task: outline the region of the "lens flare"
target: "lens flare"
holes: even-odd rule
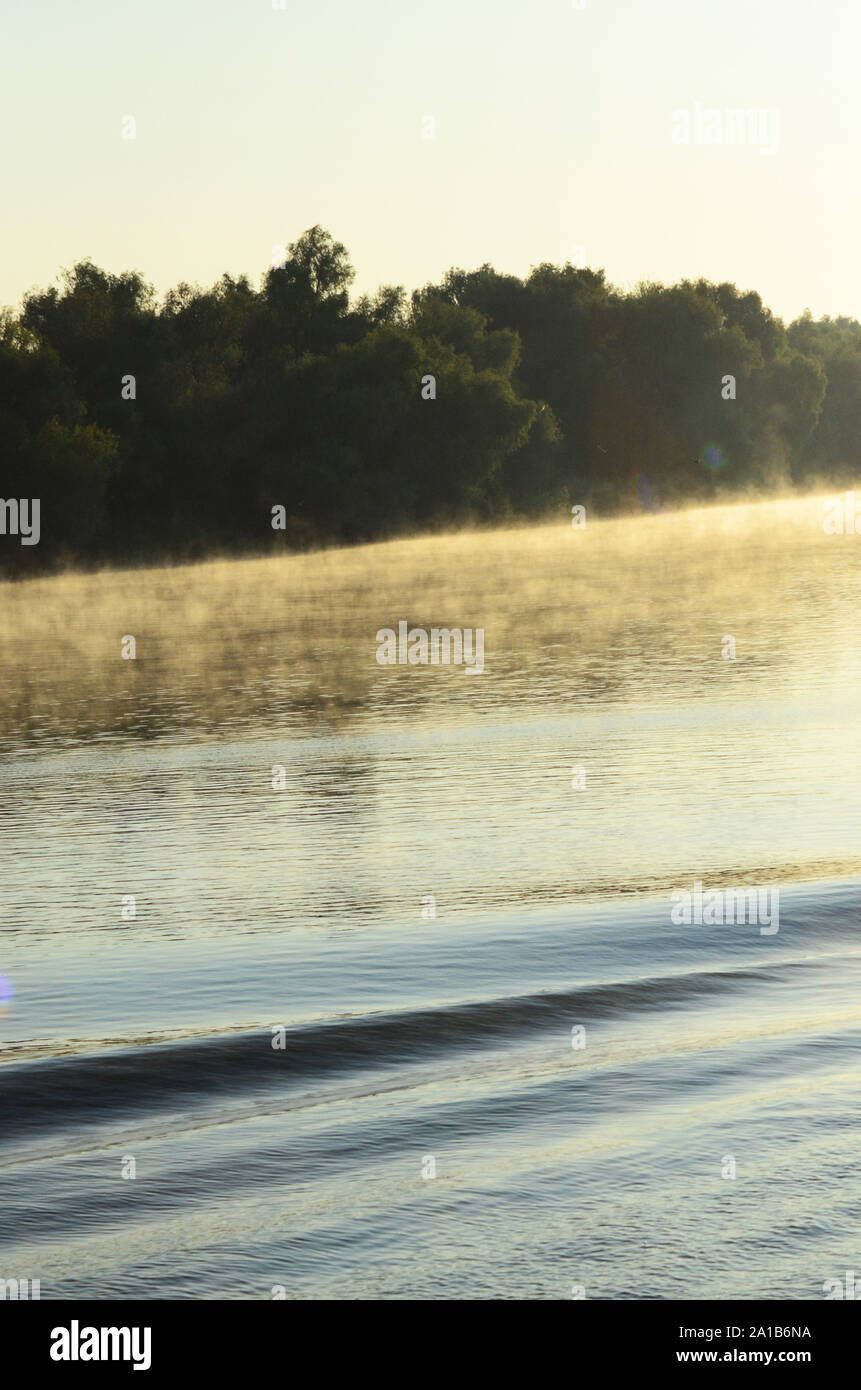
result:
[[[648,512],[658,512],[661,508],[661,501],[659,496],[647,476],[641,473],[636,473],[634,478],[637,495],[643,509]]]
[[[703,451],[703,459],[707,466],[714,471],[722,470],[728,462],[727,456],[719,445],[711,443],[706,445]]]

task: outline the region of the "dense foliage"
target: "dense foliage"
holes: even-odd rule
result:
[[[786,328],[754,294],[701,281],[616,292],[599,271],[541,264],[524,280],[491,269],[457,270],[410,296],[394,286],[350,302],[351,269],[345,248],[316,226],[290,247],[282,267],[269,269],[259,289],[226,275],[209,290],[181,284],[160,303],[139,273],[109,274],[85,260],[56,287],[28,294],[19,313],[0,316],[0,488],[3,498],[41,498],[41,538],[38,547],[0,536],[0,563],[8,575],[69,563],[120,563],[357,541],[458,523],[542,515],[580,502],[601,512],[657,508],[746,488],[764,489],[852,479],[861,422],[861,326],[854,320],[801,318]],[[284,529],[271,528],[275,506],[284,507]]]

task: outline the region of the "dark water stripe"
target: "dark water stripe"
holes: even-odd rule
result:
[[[552,1029],[567,1035],[572,1026],[670,1006],[774,978],[792,967],[776,966],[769,969],[699,972],[482,1001],[435,1009],[430,1008],[286,1028],[286,1048],[273,1050],[270,1030],[15,1064],[0,1068],[0,1142],[75,1122],[105,1121],[145,1110],[202,1103],[251,1088],[291,1087],[293,1083],[375,1069],[388,1073],[406,1064],[433,1060],[460,1050],[513,1044]]]
[[[669,1106],[660,1130],[664,1135],[675,1128],[679,1095],[694,1094],[698,1103],[733,1095],[732,1125],[748,1125],[751,1112],[760,1113],[762,1084],[794,1080],[808,1089],[814,1077],[858,1056],[859,1027],[847,1031],[743,1040],[697,1054],[650,1056],[643,1063],[627,1061],[593,1073],[574,1065],[567,1074],[535,1077],[485,1091],[434,1097],[431,1104],[383,1114],[355,1106],[350,1117],[320,1113],[312,1130],[271,1129],[289,1119],[288,1111],[258,1111],[251,1119],[270,1121],[263,1131],[255,1124],[237,1148],[230,1142],[209,1158],[200,1157],[183,1165],[180,1178],[174,1165],[143,1163],[131,1204],[126,1188],[116,1181],[120,1154],[138,1142],[127,1134],[86,1156],[82,1170],[80,1154],[66,1167],[63,1154],[50,1155],[50,1179],[44,1183],[34,1176],[31,1154],[6,1170],[0,1160],[0,1209],[4,1214],[0,1246],[35,1237],[57,1239],[82,1231],[107,1230],[164,1214],[214,1209],[260,1189],[261,1182],[285,1194],[293,1187],[355,1174],[358,1165],[412,1163],[415,1176],[419,1156],[427,1151],[456,1153],[461,1145],[481,1142],[502,1153],[527,1131],[530,1151],[580,1134],[588,1138],[593,1126],[624,1111],[630,1144],[651,1143],[662,1108]],[[830,1134],[854,1132],[854,1117],[829,1116]],[[188,1143],[190,1130],[169,1130],[161,1136],[170,1146],[179,1138]],[[698,1124],[725,1132],[726,1118],[699,1117]],[[373,1101],[380,1093],[374,1090],[361,1099]],[[593,1153],[590,1161],[600,1165],[605,1159]]]

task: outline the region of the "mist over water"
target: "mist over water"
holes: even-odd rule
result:
[[[42,1296],[268,1298],[277,1284],[291,1297],[568,1297],[576,1284],[591,1298],[813,1298],[860,1259],[852,1153],[858,1116],[860,829],[857,615],[861,537],[825,535],[821,498],[614,520],[433,537],[308,556],[46,580],[4,586],[0,633],[3,666],[0,843],[4,889],[0,972],[15,988],[0,1024],[0,1194],[4,1274],[41,1278]],[[486,669],[377,665],[375,634],[398,624],[484,629]],[[710,888],[779,888],[781,926],[673,924],[671,893],[698,880]],[[120,659],[123,635],[136,636],[136,661]],[[137,1178],[122,1180],[123,1155],[135,1155]]]

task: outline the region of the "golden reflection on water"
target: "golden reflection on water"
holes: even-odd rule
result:
[[[861,874],[859,647],[854,635],[861,568],[861,537],[825,535],[821,500],[807,499],[594,523],[577,532],[566,524],[415,539],[315,555],[53,579],[4,587],[2,725],[8,757],[0,767],[0,828],[21,885],[6,896],[9,929],[29,933],[34,912],[42,930],[114,931],[112,864],[119,862],[150,904],[140,924],[123,927],[167,938],[315,926],[347,930],[399,919],[432,892],[445,912],[476,913],[688,888],[697,876],[715,888]],[[462,667],[377,665],[375,633],[404,619],[414,625],[485,628],[485,674],[467,676]],[[121,659],[121,640],[136,638],[137,660]],[[284,789],[272,788],[273,766],[284,766]]]
[[[652,706],[695,695],[731,706],[755,693],[764,701],[776,690],[810,700],[820,692],[857,690],[860,652],[854,637],[855,605],[861,571],[861,537],[824,534],[822,499],[811,498],[594,522],[574,531],[566,519],[536,527],[426,537],[309,555],[59,577],[3,586],[0,626],[2,736],[7,747],[112,736],[214,735],[249,726],[333,727],[369,711],[436,722],[480,711],[486,714],[615,704]],[[485,674],[468,678],[460,668],[380,667],[375,663],[375,632],[404,619],[418,625],[485,629]],[[137,660],[121,660],[121,641],[128,633],[136,638]],[[736,640],[737,660],[722,660],[722,638]]]

